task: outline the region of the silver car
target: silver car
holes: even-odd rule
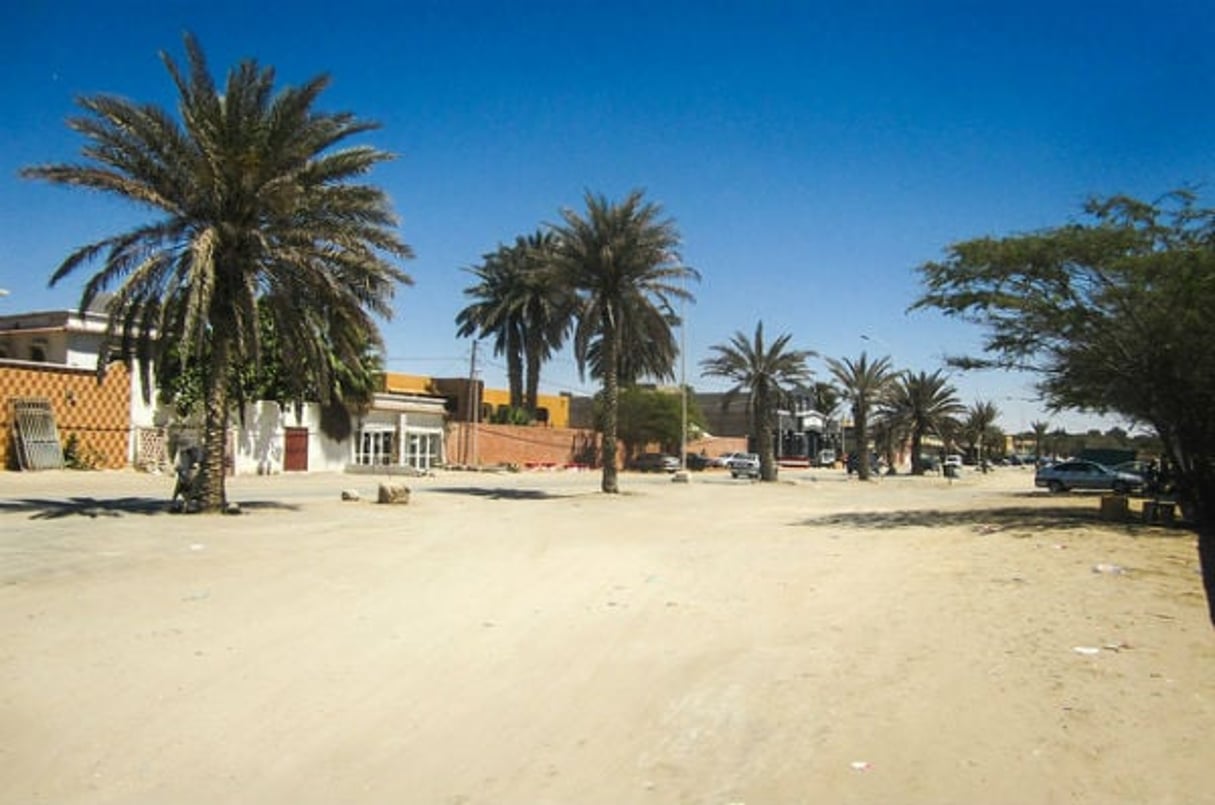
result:
[[[1122,495],[1143,486],[1143,478],[1137,475],[1112,469],[1099,463],[1085,460],[1068,460],[1044,466],[1038,469],[1035,474],[1035,486],[1046,488],[1055,493],[1076,489],[1089,490],[1109,490]]]
[[[760,460],[758,454],[752,453],[737,453],[727,461],[727,466],[733,478],[745,477],[754,478],[760,478]]]

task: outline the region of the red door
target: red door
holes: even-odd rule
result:
[[[308,471],[308,428],[285,428],[285,437],[284,471]]]

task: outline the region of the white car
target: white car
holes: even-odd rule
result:
[[[760,462],[758,454],[752,453],[737,453],[727,460],[727,466],[733,478],[745,477],[760,478]]]

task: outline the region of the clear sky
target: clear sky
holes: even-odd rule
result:
[[[383,327],[391,370],[446,376],[467,375],[471,342],[456,338],[454,321],[480,256],[582,204],[586,189],[615,199],[640,187],[679,224],[685,261],[704,274],[687,314],[687,378],[699,391],[724,388],[698,374],[709,347],[763,320],[767,334],[792,333],[794,345],[832,357],[890,353],[897,367],[933,371],[945,355],[976,349],[980,331],[931,312],[905,313],[920,290],[914,269],[960,239],[1031,231],[1075,218],[1086,197],[1119,193],[1151,198],[1184,185],[1205,189],[1215,176],[1215,8],[1209,0],[990,3],[538,2],[236,3],[21,1],[8,5],[0,32],[0,213],[0,313],[72,307],[87,271],[48,290],[48,276],[72,248],[140,221],[147,213],[88,193],[21,180],[22,165],[75,160],[82,142],[63,125],[77,95],[107,92],[171,107],[174,89],[156,54],[165,49],[181,61],[183,30],[197,34],[217,77],[242,58],[254,57],[291,85],[328,72],[334,83],[317,105],[326,111],[350,110],[383,126],[362,140],[400,156],[369,178],[389,191],[416,258],[404,265],[417,284],[399,290],[395,317]],[[954,377],[964,401],[993,400],[1011,431],[1044,417],[1024,377],[993,373]],[[542,390],[593,393],[565,352],[545,367]],[[504,386],[504,361],[481,350],[483,377]],[[1129,423],[1064,415],[1050,421],[1071,428]]]

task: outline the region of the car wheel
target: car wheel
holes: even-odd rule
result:
[[[1048,484],[1049,492],[1057,494],[1066,491],[1066,488],[1060,480],[1051,480]]]

